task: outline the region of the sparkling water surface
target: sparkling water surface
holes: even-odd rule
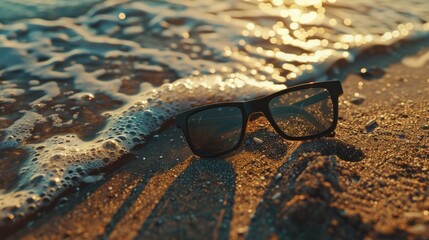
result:
[[[181,111],[211,102],[248,99],[268,94],[294,84],[311,80],[322,81],[327,79],[327,70],[334,68],[336,63],[344,60],[350,64],[364,51],[378,46],[390,47],[401,41],[428,37],[429,2],[425,0],[397,1],[386,0],[338,1],[307,0],[285,1],[281,0],[263,1],[221,1],[211,0],[129,1],[1,0],[0,8],[0,225],[16,222],[50,203],[60,194],[87,179],[91,172],[109,165],[125,154],[134,146],[142,143],[166,121]]]

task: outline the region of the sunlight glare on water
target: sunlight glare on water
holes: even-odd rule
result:
[[[77,185],[93,171],[110,165],[136,145],[141,144],[164,123],[180,111],[211,102],[249,99],[283,89],[288,85],[311,80],[324,81],[327,77],[325,72],[341,59],[351,63],[362,50],[382,45],[387,47],[399,41],[426,37],[428,32],[429,4],[426,0],[399,1],[381,0],[350,1],[346,0],[321,0],[223,1],[210,0],[204,1],[177,0],[163,1],[39,1],[0,1],[0,116],[0,225],[14,223],[48,205],[63,192]]]

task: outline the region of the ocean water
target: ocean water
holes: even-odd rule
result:
[[[0,226],[17,223],[51,203],[61,194],[83,182],[92,182],[91,172],[110,165],[138,144],[142,144],[164,123],[182,110],[212,102],[249,99],[268,94],[291,85],[311,80],[323,81],[328,78],[326,73],[342,61],[351,64],[366,50],[381,46],[389,47],[399,42],[429,37],[429,2],[425,0],[363,0],[359,1],[339,0],[320,0],[224,1],[210,0],[128,1],[124,0],[106,1],[87,0],[83,1],[48,0],[0,0]]]

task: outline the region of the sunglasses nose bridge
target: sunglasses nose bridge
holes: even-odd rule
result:
[[[248,116],[252,114],[252,113],[256,113],[261,112],[259,113],[264,113],[264,107],[261,101],[259,100],[251,100],[253,101],[246,102],[244,106],[245,108],[246,113]]]

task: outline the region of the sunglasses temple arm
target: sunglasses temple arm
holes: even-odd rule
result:
[[[285,114],[287,114],[294,113],[299,115],[306,119],[314,125],[319,127],[323,127],[323,126],[320,121],[316,118],[310,113],[304,109],[296,106],[291,105],[287,107],[280,107],[282,111],[282,113],[278,113],[272,112],[272,115]],[[273,110],[275,110],[274,108]]]
[[[290,105],[293,106],[300,107],[304,107],[317,103],[326,99],[326,97],[330,96],[330,93],[328,92],[322,92],[315,95],[305,99],[292,104]]]
[[[332,138],[336,136],[336,132],[334,131],[326,135],[324,136],[326,137],[332,137]]]
[[[304,107],[324,100],[328,96],[330,96],[330,93],[326,91],[317,94],[301,101],[292,104],[292,106],[302,106]],[[335,137],[336,135],[335,131],[332,132],[326,135],[326,137]],[[320,125],[320,123],[318,120],[317,123],[318,121]]]

